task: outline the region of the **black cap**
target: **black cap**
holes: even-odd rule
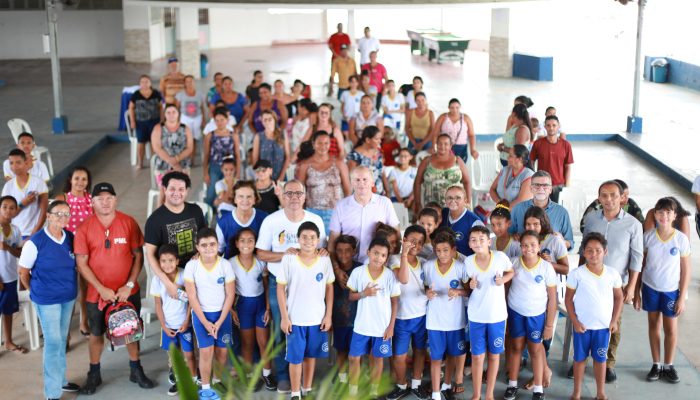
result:
[[[168,58],[168,63],[178,62],[178,58],[176,57],[172,57]]]
[[[111,194],[116,196],[116,193],[112,184],[106,182],[102,182],[94,186],[92,192],[92,196],[98,196],[99,194],[103,192],[107,192]]]
[[[270,161],[263,159],[261,159],[257,161],[254,166],[253,169],[256,170],[260,168],[268,168],[272,169],[273,167]]]

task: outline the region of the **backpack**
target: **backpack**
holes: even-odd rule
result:
[[[105,311],[105,322],[107,338],[109,339],[113,350],[115,346],[122,346],[139,341],[143,335],[143,324],[135,308],[131,302],[116,302],[108,305]]]

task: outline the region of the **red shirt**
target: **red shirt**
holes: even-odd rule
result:
[[[349,48],[351,44],[350,38],[347,34],[343,33],[335,33],[329,38],[328,42],[329,46],[333,49],[333,55],[332,59],[335,59],[335,54],[340,53],[342,44],[345,44]]]
[[[140,228],[132,217],[118,211],[110,227],[104,227],[95,215],[85,220],[78,228],[75,235],[74,248],[75,255],[88,255],[88,265],[102,285],[115,291],[127,284],[134,258],[132,250],[144,246],[144,238]],[[88,285],[86,301],[92,303],[98,302],[99,293],[92,285]],[[131,290],[131,295],[139,293],[138,283],[134,281],[135,287]],[[109,248],[105,245],[108,238]]]
[[[393,166],[397,165],[395,159],[398,155],[399,151],[401,147],[397,140],[390,140],[392,141],[382,143],[381,147],[383,158],[383,165],[388,166]]]
[[[385,68],[381,63],[377,63],[373,68],[370,63],[361,65],[361,71],[368,70],[370,79],[370,85],[371,85],[377,88],[379,94],[381,94],[384,87],[384,83],[383,79],[387,78],[387,72]]]
[[[548,141],[546,137],[535,140],[530,153],[530,160],[534,161],[538,160],[538,171],[543,170],[547,172],[552,176],[552,185],[563,185],[566,183],[564,173],[564,166],[567,164],[573,164],[574,162],[571,144],[566,140],[559,138],[557,142],[553,144]]]

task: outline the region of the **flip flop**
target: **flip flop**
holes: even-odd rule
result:
[[[80,330],[80,334],[85,337],[89,337],[90,334],[89,331],[83,331],[81,328]]]
[[[7,351],[16,352],[21,354],[25,354],[29,352],[29,350],[20,345],[17,345],[13,348],[6,349]]]

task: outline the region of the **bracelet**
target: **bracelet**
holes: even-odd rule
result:
[[[365,298],[365,294],[363,290],[361,293],[360,291],[360,299],[361,299]]]

